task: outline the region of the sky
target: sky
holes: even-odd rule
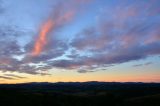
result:
[[[160,0],[0,0],[0,83],[15,83],[38,82],[74,82],[95,81],[118,82],[160,82]]]

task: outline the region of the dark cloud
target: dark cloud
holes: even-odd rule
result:
[[[147,66],[153,64],[152,62],[148,62],[144,64],[147,65]]]
[[[27,68],[31,70],[24,71],[23,69],[26,69],[26,66],[24,60],[23,62],[23,58],[19,60],[18,58],[15,58],[22,55],[26,55],[26,52],[21,49],[23,49],[21,45],[19,44],[18,39],[20,37],[25,35],[23,31],[20,31],[22,30],[16,27],[6,26],[0,26],[0,38],[1,36],[0,42],[1,46],[0,47],[0,70],[3,72],[9,71],[14,72],[14,71],[28,73],[30,74],[31,73],[39,74],[38,73],[37,71],[36,73],[33,67]],[[32,73],[31,71],[32,69]]]
[[[0,76],[1,79],[14,80],[15,80],[15,78],[3,76]]]
[[[4,74],[4,75],[9,77],[18,78],[22,79],[23,78],[27,78],[25,77],[20,76],[13,74]]]
[[[81,70],[76,71],[79,73],[87,73],[94,72],[96,71],[92,71],[84,70],[83,69]]]
[[[153,64],[152,62],[148,62],[143,64],[138,64],[132,66],[134,67],[147,66]]]
[[[139,67],[144,65],[142,64],[135,64],[137,65],[133,65],[133,67]]]

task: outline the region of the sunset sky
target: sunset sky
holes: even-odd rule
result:
[[[0,0],[0,83],[13,83],[36,82],[66,82],[70,81],[74,82],[77,81],[81,82],[88,81],[125,82],[160,82],[160,0]]]

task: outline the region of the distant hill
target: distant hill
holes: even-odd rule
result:
[[[60,82],[56,83],[40,82],[41,83],[34,82],[30,83],[14,84],[0,84],[0,106],[36,106],[85,106],[133,106],[160,106],[160,83],[143,83],[139,82],[135,83],[131,82],[122,83],[118,82],[99,82],[94,81],[90,82]]]
[[[112,90],[129,89],[137,89],[154,88],[160,88],[160,83],[148,83],[136,82],[138,83],[132,82],[127,82],[123,83],[119,82],[100,82],[93,81],[89,82],[59,82],[55,83],[43,82],[33,82],[29,83],[13,84],[0,84],[0,88],[16,88],[31,89],[29,88],[36,89],[44,89],[61,90],[79,90],[77,89],[82,90]],[[70,89],[73,88],[75,89]]]

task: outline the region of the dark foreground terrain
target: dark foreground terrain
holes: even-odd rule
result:
[[[87,82],[81,83],[77,82],[71,83],[72,82],[66,83],[61,82],[59,83],[37,83],[15,84],[6,84],[0,85],[0,106],[160,106],[160,84],[156,83],[118,83],[96,82]]]

